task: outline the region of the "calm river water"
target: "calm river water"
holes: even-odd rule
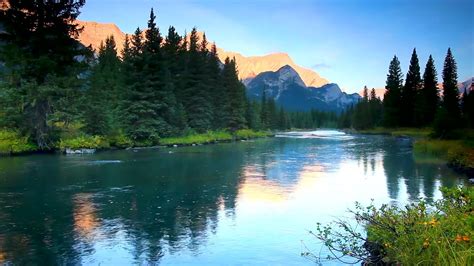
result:
[[[332,131],[316,131],[281,135],[274,138],[243,142],[193,147],[113,151],[102,152],[92,155],[39,155],[5,158],[0,158],[0,263],[51,265],[55,264],[116,265],[144,264],[179,265],[307,265],[312,263],[299,255],[308,248],[319,253],[319,243],[309,235],[308,230],[314,229],[316,222],[327,222],[339,216],[350,216],[346,211],[358,201],[368,205],[373,198],[376,204],[388,203],[401,204],[423,197],[431,199],[440,197],[439,186],[454,186],[462,182],[462,178],[434,160],[414,159],[410,140],[384,136],[354,136]]]

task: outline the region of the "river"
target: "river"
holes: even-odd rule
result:
[[[36,155],[0,158],[0,263],[51,265],[55,264],[114,265],[145,264],[178,265],[311,265],[311,261],[299,255],[308,249],[319,253],[320,245],[308,232],[319,222],[325,223],[339,217],[348,217],[347,209],[353,207],[355,200],[367,205],[373,199],[377,206],[383,203],[402,204],[424,197],[430,200],[440,197],[439,186],[454,186],[463,182],[463,178],[435,160],[414,158],[410,139],[381,136],[348,135],[334,131],[284,133],[274,138],[223,144],[173,148],[106,151],[91,155]]]

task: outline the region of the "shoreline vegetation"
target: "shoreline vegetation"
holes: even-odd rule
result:
[[[404,206],[385,204],[380,207],[376,207],[372,204],[366,207],[357,202],[354,209],[349,211],[354,220],[340,219],[326,225],[317,224],[316,229],[310,233],[328,249],[330,255],[324,257],[309,250],[301,255],[320,263],[330,260],[336,260],[344,264],[381,265],[472,265],[474,261],[474,187],[441,188],[442,199],[432,202],[423,200]]]
[[[0,156],[26,155],[36,153],[42,153],[55,152],[66,153],[66,150],[74,151],[79,150],[99,150],[122,149],[144,147],[168,147],[187,146],[219,143],[270,137],[274,135],[271,131],[256,131],[249,129],[241,129],[232,133],[227,131],[209,131],[205,133],[192,133],[180,136],[163,138],[156,143],[138,143],[134,142],[122,134],[113,136],[90,136],[81,134],[77,136],[62,139],[49,150],[41,150],[33,143],[29,139],[14,131],[4,130],[0,130]]]

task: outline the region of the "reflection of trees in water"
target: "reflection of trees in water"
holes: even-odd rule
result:
[[[24,184],[25,190],[8,198],[0,190],[0,200],[14,204],[13,208],[4,203],[0,207],[2,222],[0,226],[0,250],[5,251],[7,258],[19,264],[31,263],[58,264],[81,264],[81,256],[86,256],[94,252],[93,242],[109,239],[118,242],[111,244],[124,245],[119,235],[124,235],[126,244],[132,246],[131,253],[138,263],[149,263],[159,261],[166,251],[174,252],[184,247],[196,252],[199,246],[205,242],[208,232],[216,232],[219,210],[234,210],[240,180],[239,177],[242,166],[243,152],[239,149],[210,151],[203,147],[204,152],[197,154],[190,150],[183,149],[174,154],[165,154],[152,158],[149,151],[144,151],[148,158],[138,153],[131,155],[125,153],[123,160],[137,158],[136,162],[90,167],[62,168],[58,163],[46,168],[30,167],[20,178],[31,177],[30,184]],[[71,184],[80,184],[86,187],[69,186],[67,191],[57,190],[65,182]],[[2,185],[2,190],[8,191],[12,188]]]
[[[430,200],[434,197],[438,184],[451,187],[457,184],[459,180],[455,174],[443,165],[435,162],[421,163],[417,163],[412,152],[411,140],[400,138],[377,136],[370,136],[368,137],[359,137],[354,140],[355,144],[346,148],[349,153],[353,155],[355,159],[363,164],[364,173],[366,174],[369,161],[372,173],[375,173],[375,166],[377,158],[381,155],[383,159],[383,166],[386,177],[387,186],[389,197],[394,200],[398,200],[401,182],[402,180],[406,188],[409,200],[416,200],[423,195]]]

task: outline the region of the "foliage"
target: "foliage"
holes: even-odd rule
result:
[[[404,207],[385,205],[378,208],[372,205],[365,207],[356,202],[355,210],[351,211],[354,216],[356,225],[350,221],[340,220],[325,226],[318,224],[316,231],[312,234],[328,248],[331,254],[325,259],[335,259],[348,263],[364,262],[369,263],[379,263],[407,265],[472,265],[474,261],[474,187],[459,187],[451,189],[442,188],[443,199],[430,203],[423,200],[417,203],[412,203]],[[309,252],[302,254],[319,261],[324,259]],[[361,226],[365,228],[365,232],[361,232]]]
[[[387,76],[386,87],[386,92],[384,98],[384,122],[385,126],[391,127],[400,125],[401,117],[400,111],[402,96],[401,92],[403,80],[402,73],[399,60],[395,55],[390,64],[389,69],[389,73]]]
[[[223,131],[210,131],[200,134],[192,134],[180,137],[174,137],[164,138],[160,140],[160,145],[184,145],[199,144],[203,144],[212,143],[220,141],[229,141],[233,139],[232,135],[230,133]]]
[[[4,155],[25,153],[35,151],[39,148],[31,142],[27,136],[23,136],[19,133],[11,130],[0,129],[0,155],[4,154]]]
[[[68,139],[61,139],[58,146],[59,146],[60,150],[64,151],[66,149],[84,149],[82,148],[91,149],[103,149],[108,148],[110,147],[110,143],[104,137],[100,136],[90,136],[85,135],[74,138]]]
[[[427,139],[415,141],[414,148],[415,155],[429,155],[443,159],[447,161],[451,165],[459,168],[468,169],[474,169],[474,145],[471,141],[467,140],[449,140]]]
[[[238,139],[249,139],[256,138],[267,137],[273,135],[269,132],[265,131],[256,131],[249,129],[242,129],[234,132],[235,137]]]

